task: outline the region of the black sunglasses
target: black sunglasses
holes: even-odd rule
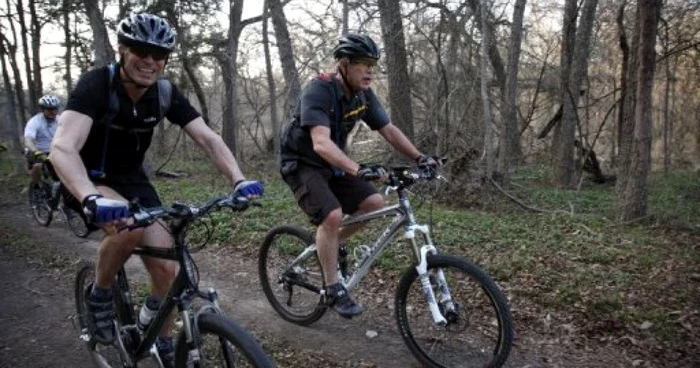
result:
[[[150,55],[155,61],[161,61],[167,59],[170,53],[168,51],[160,49],[153,47],[138,45],[128,47],[131,53],[132,53],[140,58],[145,59]]]

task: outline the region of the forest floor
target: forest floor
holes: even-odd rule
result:
[[[81,260],[91,260],[95,257],[99,239],[98,233],[83,240],[73,236],[60,216],[48,227],[39,227],[32,219],[20,187],[0,183],[0,324],[0,367],[67,367],[90,366],[90,359],[74,325],[73,283],[76,266]],[[219,292],[225,312],[259,337],[280,367],[414,367],[419,366],[404,345],[395,326],[392,307],[394,286],[382,285],[384,293],[374,294],[373,307],[358,318],[346,320],[331,312],[310,327],[302,327],[283,321],[270,307],[261,290],[257,276],[254,244],[245,244],[236,249],[226,248],[205,249],[196,255],[203,285],[213,285]],[[644,353],[643,344],[636,339],[630,339],[629,349],[603,334],[597,339],[570,338],[561,333],[565,328],[554,328],[544,332],[541,321],[532,321],[532,325],[516,325],[516,340],[506,367],[653,367],[672,366],[654,359],[651,352]],[[140,261],[132,258],[126,268],[134,279],[146,281],[146,276]],[[684,363],[700,364],[697,356],[684,359]],[[367,290],[376,290],[375,285],[364,285]],[[375,337],[369,338],[368,331],[377,332]]]

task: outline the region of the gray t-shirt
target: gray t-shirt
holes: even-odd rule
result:
[[[50,150],[51,143],[57,128],[57,123],[59,116],[57,115],[55,119],[51,120],[47,119],[43,113],[39,113],[30,119],[26,125],[24,133],[24,137],[32,139],[37,149],[43,152],[48,153]]]

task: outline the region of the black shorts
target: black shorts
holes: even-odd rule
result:
[[[161,202],[155,189],[144,174],[135,176],[119,177],[119,180],[93,180],[94,185],[99,186],[105,186],[111,188],[130,202],[137,202],[140,206],[148,208],[161,206]],[[82,207],[81,199],[77,199],[66,190],[64,191],[64,201],[66,205],[82,214]]]
[[[333,171],[329,168],[312,167],[300,164],[296,170],[283,176],[284,181],[291,189],[301,209],[309,216],[311,223],[319,226],[330,212],[341,207],[344,214],[352,214],[357,210],[361,202],[377,192],[374,186],[363,180],[354,177],[344,176],[338,177],[333,175]]]

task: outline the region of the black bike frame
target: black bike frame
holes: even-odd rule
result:
[[[139,344],[134,350],[133,356],[137,361],[147,356],[151,347],[158,337],[173,309],[177,306],[179,311],[183,313],[183,322],[188,344],[193,341],[191,335],[192,331],[189,316],[189,308],[194,294],[208,300],[216,305],[216,294],[202,294],[195,285],[190,284],[185,265],[185,257],[189,257],[189,253],[184,245],[183,231],[189,221],[177,221],[176,225],[171,226],[172,233],[176,234],[173,248],[158,248],[147,246],[139,246],[132,251],[132,255],[137,255],[162,259],[179,261],[179,271],[173,283],[167,293],[157,313],[152,320]],[[129,320],[127,322],[135,325],[121,326],[136,329],[135,322],[134,309],[130,296],[126,295],[125,302]],[[121,291],[129,290],[125,271],[122,266],[118,274]]]

